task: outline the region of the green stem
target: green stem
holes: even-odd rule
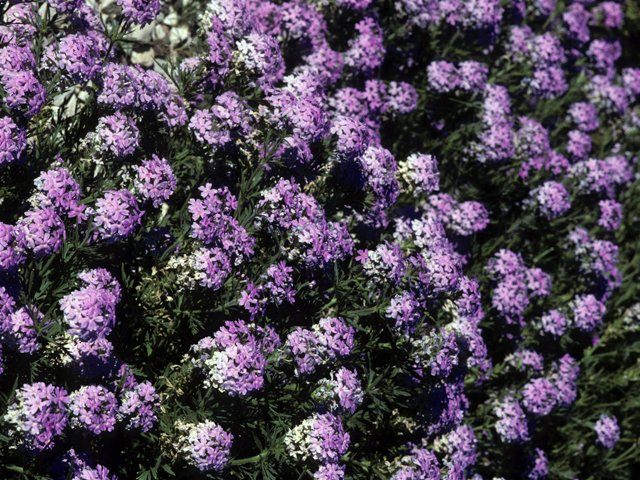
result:
[[[231,466],[248,464],[251,463],[256,463],[260,461],[264,458],[270,454],[269,450],[265,450],[256,456],[244,459],[232,460],[227,463],[227,465]]]

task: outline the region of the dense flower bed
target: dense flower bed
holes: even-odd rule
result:
[[[636,3],[528,1],[217,0],[169,5],[156,0],[83,1],[43,0],[32,2],[0,2],[0,132],[0,465],[6,478],[103,479],[199,478],[442,479],[632,478],[638,471],[639,292],[637,151],[640,144],[640,67],[619,64],[627,21],[639,18]],[[153,30],[155,65],[134,65],[136,49],[148,48],[144,30]]]

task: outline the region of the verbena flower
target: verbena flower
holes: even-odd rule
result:
[[[520,443],[529,439],[529,434],[527,420],[523,412],[517,399],[511,395],[506,395],[501,402],[494,405],[494,412],[498,418],[495,424],[495,428],[503,442],[516,442]]]
[[[54,444],[54,438],[62,433],[67,424],[66,410],[70,400],[65,389],[39,382],[31,385],[25,383],[16,393],[15,402],[9,405],[3,420],[10,425],[10,434],[16,436],[16,443],[22,448],[35,452],[53,448]]]
[[[331,372],[331,379],[321,379],[318,383],[318,389],[314,392],[314,396],[329,407],[333,411],[338,413],[345,412],[355,413],[359,405],[363,400],[363,394],[360,381],[357,376],[357,372],[342,367],[336,372]]]
[[[205,376],[204,386],[211,388],[215,388],[232,396],[243,396],[255,390],[261,389],[264,384],[264,375],[267,365],[267,358],[281,344],[278,335],[272,327],[261,327],[239,320],[235,322],[227,321],[213,337],[205,337],[190,348],[192,355],[190,359],[191,364],[200,369]]]
[[[143,160],[143,165],[135,167],[137,175],[134,181],[134,185],[138,193],[146,200],[151,200],[154,207],[158,207],[170,197],[176,188],[177,184],[177,180],[168,161],[153,154],[151,160]]]
[[[596,444],[598,443],[607,448],[613,448],[620,438],[620,429],[617,422],[617,418],[614,416],[610,416],[602,413],[594,428],[598,436]]]
[[[348,449],[350,438],[349,434],[344,431],[341,418],[329,413],[321,414],[315,413],[300,424],[288,431],[284,439],[286,451],[294,460],[303,461],[308,459],[325,464],[338,462]]]
[[[214,470],[222,470],[228,461],[233,438],[233,435],[223,430],[222,427],[207,419],[205,422],[196,424],[177,421],[175,425],[177,431],[173,443],[175,449],[189,464],[194,466],[203,472]]]
[[[127,190],[120,190],[116,191],[105,191],[104,196],[96,201],[96,208],[90,212],[93,216],[93,224],[94,232],[92,236],[92,241],[102,240],[108,243],[114,243],[125,239],[130,236],[141,223],[141,219],[145,212],[139,210],[137,201],[131,192]]]
[[[104,387],[100,385],[92,385],[88,386],[84,386],[70,394],[69,414],[71,427],[85,429],[97,435],[106,431],[112,431],[115,426],[118,407],[115,395]]]
[[[138,428],[143,432],[148,432],[153,426],[158,419],[156,414],[159,409],[159,397],[151,383],[147,381],[135,386],[134,390],[126,390],[121,397],[121,403],[119,407],[117,417],[118,421],[123,421],[126,417],[128,420],[126,427],[129,430]]]

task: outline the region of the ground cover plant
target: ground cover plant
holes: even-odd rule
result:
[[[632,51],[640,17],[636,3],[527,1],[218,0],[198,2],[48,0],[32,2],[0,1],[0,70],[2,142],[0,153],[0,464],[3,478],[92,480],[177,478],[316,479],[632,479],[638,476],[640,348],[638,167],[640,68]]]

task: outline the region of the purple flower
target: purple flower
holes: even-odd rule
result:
[[[614,85],[611,80],[607,75],[594,75],[585,86],[584,89],[590,102],[598,108],[601,112],[605,112],[611,115],[623,115],[626,111],[629,105],[629,100],[625,88]],[[600,60],[603,66],[607,66],[605,60],[607,52],[602,52],[594,47],[594,59],[597,55],[596,61]]]
[[[473,201],[465,201],[467,202],[456,203],[449,214],[447,219],[444,223],[447,228],[457,235],[465,236],[469,236],[486,228],[490,222],[489,217],[489,213],[481,203]]]
[[[595,423],[594,429],[598,436],[596,443],[600,444],[607,448],[613,448],[620,438],[620,429],[617,422],[617,418],[614,416],[609,416],[605,414],[601,414],[600,419]]]
[[[458,69],[460,80],[459,88],[463,91],[471,93],[478,93],[484,91],[488,73],[488,69],[485,64],[473,61],[464,61],[459,64]]]
[[[560,183],[552,181],[548,181],[530,191],[529,198],[522,203],[533,208],[540,214],[550,220],[559,216],[567,212],[571,208],[569,191]]]
[[[247,36],[239,40],[236,44],[236,49],[233,53],[233,58],[236,65],[241,65],[246,75],[260,77],[257,83],[264,88],[269,87],[283,78],[285,70],[284,62],[282,56],[277,38],[273,36],[256,33],[252,33]]]
[[[632,101],[640,94],[640,69],[636,68],[626,68],[622,70],[622,80],[623,86],[628,93],[629,97]]]
[[[531,480],[537,480],[544,477],[548,474],[549,470],[548,464],[548,460],[544,451],[536,447],[535,451],[536,451],[532,466],[528,470],[527,478]]]
[[[116,422],[117,404],[115,395],[104,387],[100,385],[91,385],[89,386],[84,386],[70,394],[70,403],[69,408],[70,414],[70,426],[73,428],[83,428],[97,435],[105,431],[113,431]]]
[[[608,28],[620,28],[622,25],[624,17],[624,13],[621,5],[612,1],[604,1],[592,8],[593,19],[593,23],[603,25]]]
[[[315,471],[313,475],[315,480],[343,480],[345,472],[346,466],[344,465],[341,466],[336,463],[326,463],[319,466],[318,471]],[[364,0],[368,2],[368,0]]]
[[[585,332],[590,332],[597,328],[601,325],[606,308],[604,304],[596,299],[596,297],[592,294],[588,294],[586,295],[577,295],[569,304],[573,311],[573,326],[579,330]]]
[[[87,34],[77,33],[67,35],[61,38],[58,43],[52,43],[46,47],[43,61],[52,72],[62,71],[64,75],[73,83],[82,84],[94,79],[102,70],[103,61],[109,46],[106,37],[94,31],[88,31]]]
[[[425,194],[429,194],[439,189],[439,173],[437,167],[437,160],[432,155],[420,154],[412,154],[406,160],[399,163],[397,174],[405,186],[405,191],[410,192],[416,197]]]
[[[25,211],[24,217],[18,220],[14,233],[18,248],[23,251],[28,250],[32,250],[35,258],[49,257],[60,249],[63,241],[66,237],[66,233],[63,221],[58,215],[53,208],[48,207]]]
[[[0,166],[5,163],[9,163],[19,159],[27,146],[26,137],[26,130],[22,127],[17,126],[11,117],[5,116],[0,119]]]
[[[173,173],[170,163],[165,159],[153,154],[151,160],[143,160],[143,165],[135,167],[137,174],[134,181],[134,185],[137,191],[144,199],[152,201],[154,207],[158,207],[171,196],[177,185],[177,180]]]
[[[399,285],[400,281],[404,278],[406,271],[406,266],[402,256],[402,251],[400,245],[386,243],[382,243],[373,250],[368,251],[366,259],[363,264],[363,268],[365,275],[371,279],[370,283],[379,283],[383,284],[391,280],[395,285]]]
[[[188,463],[196,467],[203,472],[214,470],[222,470],[228,461],[233,438],[233,435],[224,431],[222,427],[211,421],[207,420],[205,422],[197,424],[190,423],[176,422],[177,437],[174,442],[173,446],[178,453],[185,458]]]
[[[572,155],[573,160],[583,160],[587,158],[591,150],[591,138],[588,134],[578,130],[573,130],[568,133],[569,140],[567,146],[567,152]]]
[[[355,39],[349,40],[349,48],[343,55],[344,65],[348,67],[356,74],[361,74],[368,77],[382,64],[386,51],[383,44],[383,34],[380,26],[372,17],[366,17],[355,25],[358,35]]]
[[[139,139],[140,135],[134,121],[120,112],[117,112],[113,115],[103,117],[99,120],[96,132],[96,149],[98,153],[120,160],[126,156],[133,154],[139,145]]]
[[[103,240],[109,243],[117,242],[125,239],[131,235],[140,224],[145,211],[140,211],[135,197],[127,190],[121,190],[117,191],[109,191],[105,192],[104,197],[100,198],[96,201],[96,208],[93,223],[94,232],[92,236],[92,241]]]
[[[568,354],[560,358],[558,363],[553,366],[554,370],[549,378],[553,383],[557,392],[558,405],[561,407],[569,407],[573,402],[577,395],[577,387],[576,382],[580,369],[575,359]]]
[[[592,20],[592,14],[587,11],[581,3],[572,3],[567,9],[562,16],[564,22],[566,26],[566,34],[569,39],[581,45],[589,41],[590,37],[590,33],[588,25]]]
[[[447,93],[455,90],[460,83],[460,76],[457,67],[452,63],[444,61],[436,61],[429,64],[427,68],[427,81],[430,89],[437,93]]]
[[[517,399],[511,395],[506,395],[502,401],[494,406],[494,412],[498,418],[495,424],[495,429],[500,436],[503,442],[516,442],[520,443],[527,440],[529,436],[527,422],[524,412],[523,412]]]
[[[0,81],[5,91],[4,100],[5,104],[11,109],[16,110],[28,118],[30,118],[38,114],[46,99],[46,90],[38,81],[32,71],[28,70],[0,73]]]
[[[255,390],[261,389],[264,383],[264,375],[267,364],[267,358],[280,344],[280,340],[274,329],[270,327],[264,328],[239,320],[235,322],[228,321],[216,333],[214,338],[206,337],[191,347],[190,351],[193,352],[192,365],[200,369],[205,375],[204,386],[211,388],[215,388],[232,396],[243,396]]]
[[[455,465],[462,470],[465,470],[476,462],[476,448],[478,441],[474,434],[473,429],[470,425],[458,425],[455,429],[443,436],[436,439],[434,445],[436,451],[445,453],[445,458],[444,463],[450,466]]]
[[[615,70],[614,63],[622,55],[622,50],[619,40],[609,41],[602,39],[594,39],[586,52],[586,54],[591,60],[593,67],[605,73],[607,76],[612,75]]]
[[[9,424],[11,436],[15,435],[18,445],[22,448],[36,452],[53,448],[53,438],[62,433],[67,424],[66,407],[70,400],[66,395],[67,393],[64,389],[40,382],[32,385],[26,384],[16,392],[15,402],[9,405],[3,420]]]
[[[31,354],[40,349],[40,345],[37,339],[36,320],[39,324],[44,319],[44,315],[40,311],[34,307],[27,307],[25,306],[9,314],[8,312],[0,316],[0,340],[10,348],[16,349],[21,353],[26,353]],[[9,302],[13,302],[12,298]]]
[[[391,480],[440,480],[441,476],[440,465],[435,453],[426,449],[421,449],[414,446],[411,450],[411,454],[402,458],[396,462],[400,468],[391,478]]]
[[[121,7],[123,16],[124,16],[128,23],[138,24],[142,26],[150,23],[153,21],[160,11],[160,0],[117,0],[117,4]]]
[[[78,203],[81,198],[81,193],[79,184],[73,178],[68,170],[64,168],[57,168],[43,173],[38,177],[34,181],[35,192],[29,200],[34,209],[53,208],[58,215],[65,215],[71,218],[76,218],[77,222],[87,219],[84,213],[85,206]]]
[[[118,480],[115,475],[111,476],[107,468],[99,464],[94,467],[90,454],[86,453],[82,454],[76,454],[75,450],[71,449],[64,456],[62,461],[54,465],[53,474],[58,469],[60,477],[56,477],[56,480],[61,480],[62,478],[74,480]]]
[[[599,124],[598,113],[596,106],[588,102],[580,102],[578,103],[573,103],[568,110],[567,121],[573,121],[581,131],[586,132],[592,131],[598,128]]]
[[[614,200],[600,200],[599,203],[601,214],[597,224],[609,231],[614,231],[619,229],[622,218],[622,206]]]
[[[543,369],[544,365],[544,357],[537,352],[525,349],[518,349],[517,351],[506,356],[505,361],[510,367],[514,368],[518,371],[522,372],[529,370],[536,373],[540,373]]]
[[[20,234],[20,230],[16,227],[6,224],[0,222],[0,271],[9,271],[13,270],[19,265],[23,263],[26,260],[25,249],[18,246],[18,237]]]
[[[334,412],[347,412],[354,413],[363,399],[363,394],[360,381],[357,376],[357,372],[342,367],[336,372],[331,372],[331,379],[321,379],[318,383],[318,388],[314,394],[320,401],[324,403]]]
[[[565,315],[558,310],[550,310],[541,317],[537,325],[541,332],[549,333],[555,337],[559,337],[565,332],[569,325],[569,323]]]
[[[418,95],[414,88],[411,84],[404,82],[399,82],[391,81],[388,86],[387,93],[387,107],[389,112],[394,116],[398,114],[404,115],[409,113],[417,108]],[[476,77],[471,78],[471,76],[468,81],[471,83]]]
[[[120,300],[121,290],[119,283],[107,272],[103,270],[83,271],[78,277],[88,285],[74,291],[61,299],[60,303],[63,314],[63,322],[69,327],[67,332],[71,335],[77,335],[83,340],[97,339],[106,337],[115,325],[115,311],[116,303]]]
[[[121,404],[118,411],[118,420],[121,421],[125,418],[129,419],[126,428],[131,429],[139,428],[144,432],[148,432],[153,426],[157,419],[156,413],[159,409],[159,397],[150,382],[146,381],[136,385],[134,389],[125,391],[121,398]]]
[[[523,403],[524,407],[530,412],[537,416],[548,415],[557,403],[557,391],[555,387],[550,381],[545,378],[536,378],[529,381],[522,389]]]
[[[295,460],[304,461],[309,458],[313,460],[324,464],[331,463],[337,463],[348,448],[350,439],[349,434],[344,432],[341,418],[329,413],[321,414],[315,413],[299,425],[287,432],[284,441],[287,453]]]

